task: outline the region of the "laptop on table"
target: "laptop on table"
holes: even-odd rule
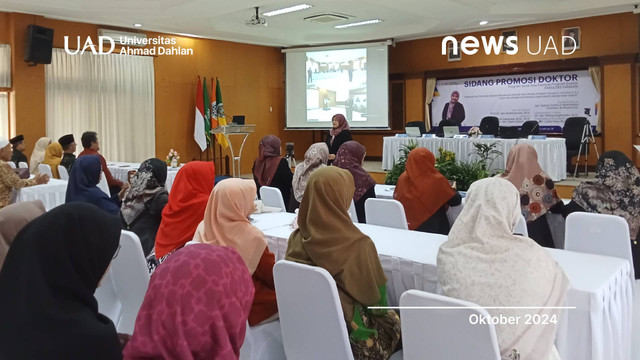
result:
[[[458,126],[444,126],[443,129],[443,133],[445,138],[453,138],[454,136],[459,134],[459,130]]]
[[[408,137],[421,137],[420,127],[406,127],[405,130]]]

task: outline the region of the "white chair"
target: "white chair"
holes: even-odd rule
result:
[[[520,219],[514,228],[513,231],[514,234],[519,234],[525,237],[528,237],[528,231],[526,221],[523,215],[520,215]]]
[[[365,201],[365,205],[366,223],[369,224],[395,228],[408,230],[408,226],[405,213],[403,206],[399,201],[391,199],[384,199],[370,198]]]
[[[98,311],[110,319],[114,324],[117,327],[121,314],[122,308],[122,304],[118,298],[112,278],[111,269],[109,269],[102,280],[99,286],[94,293],[94,297],[98,304]]]
[[[12,161],[8,161],[10,162],[7,162],[9,166],[13,169],[16,169],[16,166],[14,162]]]
[[[150,277],[147,266],[141,243],[138,237],[135,233],[128,231],[122,230],[120,240],[120,247],[116,256],[112,261],[110,270],[116,294],[122,306],[120,318],[116,326],[119,333],[133,334],[136,317],[144,299],[149,283]]]
[[[28,168],[28,164],[25,162],[19,162],[18,167],[21,168]]]
[[[244,341],[240,349],[239,360],[253,360],[257,359],[274,360],[286,360],[285,352],[283,345],[281,328],[279,319],[271,322],[256,325],[250,327],[247,322]]]
[[[464,359],[485,360],[501,360],[496,331],[493,324],[471,324],[472,316],[483,317],[491,316],[485,309],[477,308],[478,305],[465,301],[416,290],[408,290],[401,296],[400,303],[401,308],[403,352],[404,359],[411,360],[425,359],[434,360]],[[460,309],[438,309],[434,308],[406,309],[402,307],[460,307]]]
[[[260,189],[260,196],[264,206],[274,207],[276,208],[280,208],[282,212],[286,212],[286,207],[280,190],[277,187],[263,186]]]
[[[67,170],[64,166],[60,165],[58,165],[58,169],[59,175],[61,180],[67,180],[67,182],[69,178],[69,174]]]
[[[358,216],[357,218],[357,213],[355,208],[355,204],[352,198],[351,204],[348,210],[350,216],[352,221],[355,223],[359,223]]]
[[[100,180],[98,184],[98,188],[99,188],[108,195],[106,196],[111,196],[108,184],[106,178],[105,174],[102,172],[101,171]]]
[[[40,174],[45,174],[49,176],[51,178],[53,178],[53,176],[51,168],[48,164],[39,164],[38,166],[38,170]]]

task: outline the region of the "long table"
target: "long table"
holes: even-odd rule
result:
[[[391,169],[401,156],[402,145],[408,145],[410,141],[415,141],[418,147],[428,148],[437,158],[440,147],[455,153],[457,159],[463,161],[478,160],[472,153],[474,149],[474,143],[481,143],[486,144],[497,143],[497,150],[501,151],[502,155],[497,157],[489,169],[505,169],[507,156],[511,148],[519,143],[531,144],[536,150],[541,167],[555,182],[567,178],[565,138],[549,138],[545,140],[510,139],[452,138],[420,138],[398,137],[384,137],[383,146],[382,169],[387,170]]]
[[[42,184],[13,190],[12,203],[14,203],[37,200],[42,201],[47,212],[57,206],[64,204],[66,195],[67,185],[67,181],[51,178],[47,184]]]
[[[123,182],[128,182],[128,175],[129,171],[137,171],[141,163],[114,162],[109,162],[107,166],[113,177]],[[165,184],[166,189],[170,191],[174,180],[177,173],[180,167],[174,168],[168,167],[167,178]]]
[[[563,360],[602,360],[615,359],[628,360],[631,356],[632,283],[630,278],[631,266],[627,260],[616,258],[552,249],[547,249],[569,277],[571,284],[565,304],[577,308],[565,312],[559,323],[556,345]],[[383,268],[388,279],[388,299],[390,305],[398,305],[401,294],[408,289],[416,289],[434,293],[437,292],[437,271],[436,258],[440,245],[447,240],[447,236],[362,224],[355,225],[372,239],[377,249]],[[270,229],[263,230],[270,249],[278,260],[283,259],[286,252],[288,238],[292,231],[289,218],[281,217],[280,227],[273,227],[278,220],[275,216],[262,223],[270,223]],[[262,215],[251,215],[257,221]]]

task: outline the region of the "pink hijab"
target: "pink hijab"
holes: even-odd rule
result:
[[[261,139],[259,146],[259,157],[255,160],[254,165],[253,173],[261,186],[269,186],[274,176],[281,159],[281,140],[277,137],[273,135],[267,135]]]
[[[376,182],[362,166],[362,163],[366,153],[365,147],[356,141],[347,141],[340,147],[333,162],[333,165],[349,171],[353,176],[355,184],[355,191],[353,199],[354,201],[358,201],[371,187],[375,186]]]
[[[330,135],[332,136],[331,143],[333,142],[334,137],[338,135],[341,132],[345,130],[350,130],[350,128],[346,119],[344,115],[340,114],[335,114],[332,118],[332,122],[335,117],[338,121],[338,127],[334,129],[335,128],[330,128]]]
[[[218,182],[211,194],[204,215],[204,219],[198,226],[193,240],[202,243],[223,246],[229,246],[237,250],[252,274],[253,274],[267,245],[266,241],[262,232],[250,223],[248,217],[254,210],[254,200],[256,192],[256,186],[254,181],[237,178],[231,178]]]
[[[136,321],[134,333],[124,350],[124,359],[212,359],[225,360],[238,359],[240,349],[244,340],[247,320],[254,294],[254,289],[251,278],[242,259],[233,248],[198,244],[181,249],[167,259],[154,273]]]

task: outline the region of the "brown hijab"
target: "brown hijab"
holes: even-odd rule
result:
[[[337,114],[332,117],[332,121],[334,119],[338,120],[338,126],[337,128],[333,128],[333,126],[330,130],[330,135],[332,136],[331,143],[332,144],[335,137],[343,131],[346,130],[350,130],[350,128],[348,123],[344,115],[341,114]]]
[[[380,297],[379,287],[387,282],[375,246],[369,237],[363,234],[353,223],[348,213],[354,190],[353,178],[348,171],[333,167],[324,167],[313,172],[310,177],[298,213],[298,227],[289,238],[286,259],[297,262],[325,268],[336,281],[345,318],[348,324],[353,318],[355,304],[367,306],[379,303]]]
[[[375,181],[362,166],[362,163],[366,153],[365,147],[356,141],[348,141],[341,145],[332,164],[333,165],[349,171],[353,176],[355,183],[355,190],[353,198],[354,201],[358,201],[371,187],[375,186]]]
[[[267,135],[260,140],[259,147],[259,157],[255,160],[254,165],[253,173],[261,186],[268,186],[270,185],[281,159],[281,140],[277,137],[273,135]]]
[[[1,268],[10,246],[18,233],[23,227],[46,211],[40,199],[35,201],[23,202],[9,205],[1,209],[0,210],[0,268]]]

